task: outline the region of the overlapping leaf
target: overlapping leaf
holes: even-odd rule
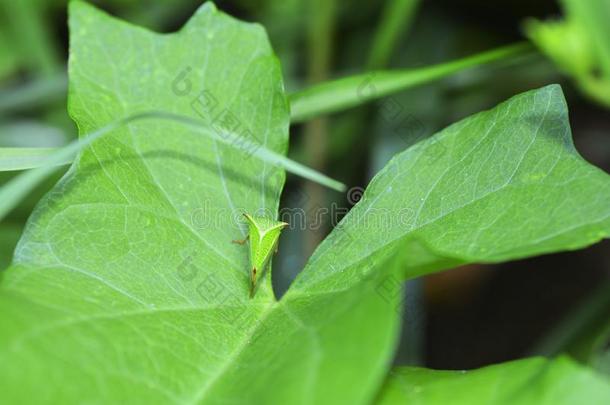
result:
[[[550,360],[539,358],[532,358],[490,366],[468,371],[441,371],[418,368],[398,368],[392,371],[381,392],[378,403],[383,405],[398,404],[444,404],[448,403],[469,405],[486,404],[527,404],[538,405],[547,404],[552,405],[585,403],[602,404],[610,401],[610,382],[594,372],[566,357]]]

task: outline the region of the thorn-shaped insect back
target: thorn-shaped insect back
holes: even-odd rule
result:
[[[258,279],[262,278],[270,262],[271,257],[277,250],[277,246],[281,232],[288,223],[275,220],[264,217],[253,216],[243,213],[248,222],[249,231],[246,240],[242,241],[233,241],[242,244],[249,239],[250,243],[250,276],[251,282],[250,295],[251,299],[255,293]]]

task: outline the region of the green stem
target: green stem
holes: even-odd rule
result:
[[[0,172],[7,171],[18,171],[36,168],[44,165],[49,156],[57,152],[61,148],[47,147],[27,147],[23,148],[19,147],[9,147],[5,148],[0,148]],[[57,165],[62,165],[71,163],[72,159],[71,157],[67,157],[62,161],[57,163]]]
[[[394,48],[400,36],[406,32],[410,26],[414,15],[417,8],[421,0],[387,0],[383,11],[381,20],[378,25],[374,38],[372,48],[369,54],[367,65],[368,69],[378,69],[386,66]]]
[[[333,44],[333,36],[336,8],[336,0],[314,0],[309,2],[311,11],[308,29],[308,82],[312,84],[322,82],[328,79],[328,73],[330,69]],[[308,122],[304,129],[304,149],[308,166],[323,172],[327,159],[328,129],[328,123],[325,117],[319,117]],[[306,212],[310,212],[317,207],[325,205],[326,195],[324,188],[314,183],[305,183],[305,192],[309,197],[306,207]],[[305,257],[309,256],[323,239],[325,229],[310,229],[305,235]]]
[[[121,127],[137,121],[157,119],[170,121],[182,124],[193,129],[193,134],[198,133],[237,149],[241,149],[248,145],[247,151],[252,151],[252,156],[282,168],[289,172],[319,183],[340,192],[345,190],[345,185],[318,172],[269,149],[245,139],[235,134],[228,134],[222,136],[212,130],[204,123],[199,120],[185,116],[159,111],[147,111],[116,120],[50,154],[37,168],[27,171],[12,179],[0,189],[0,221],[4,218],[27,194],[54,171],[56,167],[72,160],[76,154],[103,136]]]
[[[519,43],[478,54],[454,61],[417,69],[388,70],[365,73],[319,84],[290,95],[291,111],[291,122],[295,123],[305,121],[314,117],[347,109],[409,88],[445,77],[466,69],[501,60],[524,55],[532,51],[533,47],[528,43]]]

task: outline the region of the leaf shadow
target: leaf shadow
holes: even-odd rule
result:
[[[193,156],[188,153],[159,149],[160,150],[151,151],[140,154],[134,153],[123,154],[118,158],[112,158],[100,160],[94,163],[88,163],[85,165],[79,165],[77,173],[74,164],[66,174],[50,192],[47,196],[46,207],[51,210],[59,200],[71,194],[82,181],[97,174],[105,168],[108,169],[115,165],[132,161],[147,159],[153,160],[158,159],[164,159],[177,160],[188,164],[202,170],[206,170],[218,176],[219,164],[224,176],[231,181],[252,189],[253,193],[260,194],[260,187],[252,187],[258,185],[260,180],[253,175],[247,175],[221,163],[212,162]],[[265,197],[268,199],[275,199],[276,195],[272,187],[265,187]],[[198,185],[194,184],[192,186],[194,190]]]

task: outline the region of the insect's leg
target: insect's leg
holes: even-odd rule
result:
[[[233,243],[241,245],[245,244],[248,240],[249,238],[249,234],[247,237],[242,240],[232,240],[232,244]]]
[[[256,268],[252,268],[251,275],[251,281],[250,298],[253,298],[254,296],[256,284],[257,269]]]

